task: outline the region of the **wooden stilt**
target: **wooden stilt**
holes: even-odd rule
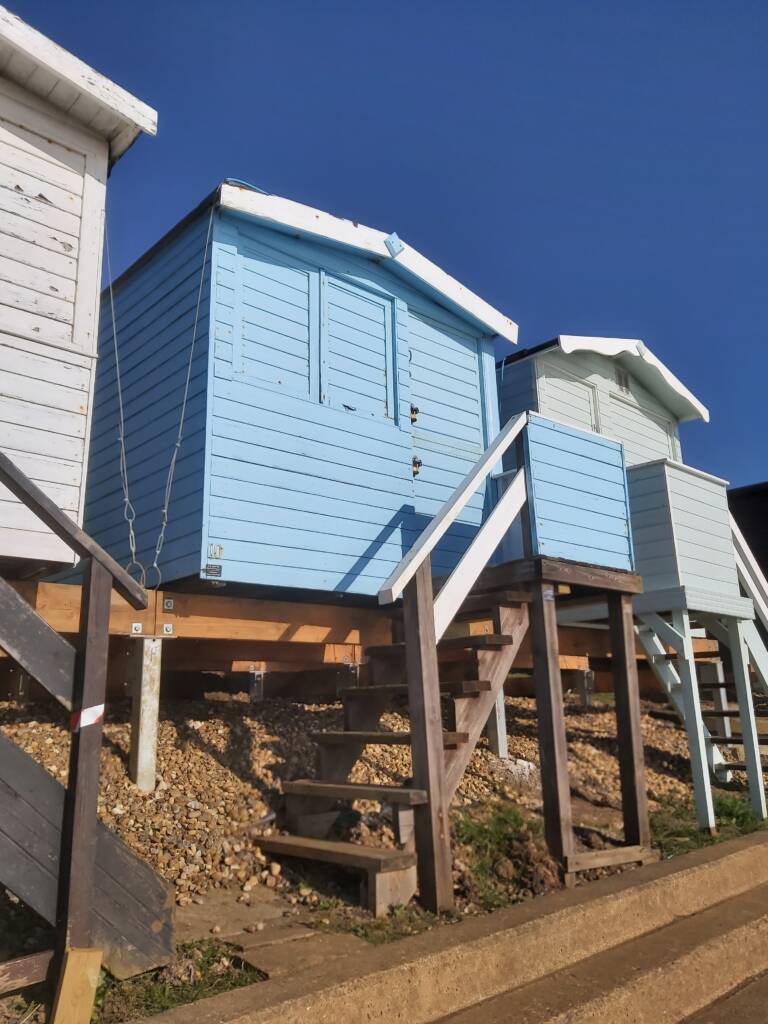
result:
[[[162,643],[161,638],[142,638],[135,641],[132,655],[131,674],[132,712],[129,763],[129,776],[142,792],[151,792],[155,789],[161,667]]]
[[[70,753],[68,783],[64,808],[58,894],[58,930],[60,949],[87,948],[91,945],[93,895],[100,760],[109,640],[109,622],[112,576],[96,559],[89,559],[85,565],[80,637],[81,642],[77,657],[73,690],[72,735]]]
[[[634,625],[631,595],[613,591],[608,597],[619,759],[625,840],[628,846],[650,847],[650,834],[641,725]]]
[[[429,798],[427,803],[414,809],[414,824],[418,857],[419,894],[424,905],[435,913],[453,907],[452,867],[447,802],[444,791],[444,750],[434,618],[431,560],[427,555],[404,592],[404,608],[405,660],[409,695],[414,788],[425,789]]]
[[[751,806],[756,816],[762,820],[766,818],[766,803],[763,772],[749,674],[749,658],[744,636],[742,621],[731,617],[728,621],[728,633],[731,657],[739,711],[739,715]]]
[[[69,948],[65,953],[51,1017],[51,1024],[90,1024],[98,984],[101,962],[101,951],[97,949],[81,949]]]
[[[533,673],[537,707],[540,758],[546,838],[552,856],[561,863],[566,863],[573,853],[574,844],[567,760],[567,748],[559,658],[558,638],[554,586],[547,582],[535,582],[531,587],[533,598],[530,623],[534,662]]]
[[[673,627],[682,638],[682,645],[677,662],[682,691],[685,723],[689,749],[695,801],[698,824],[701,830],[715,832],[716,824],[708,765],[707,746],[704,734],[699,691],[688,611],[674,611],[673,616]]]

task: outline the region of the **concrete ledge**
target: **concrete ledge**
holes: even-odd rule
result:
[[[768,882],[768,833],[759,833],[681,857],[533,900],[528,903],[381,947],[372,947],[354,958],[303,971],[300,948],[296,950],[296,974],[228,993],[151,1018],[159,1024],[187,1024],[193,1012],[196,1024],[351,1024],[401,1021],[410,1024],[425,1024],[513,988],[517,988]]]

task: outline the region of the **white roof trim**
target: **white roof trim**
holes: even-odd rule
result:
[[[681,462],[667,458],[653,460],[643,463],[638,463],[626,468],[628,473],[637,470],[651,466],[662,465],[717,484],[727,487],[730,481],[707,472],[687,465]]]
[[[0,5],[0,73],[61,109],[95,133],[109,139],[111,159],[116,160],[142,132],[155,136],[157,129],[157,112],[99,73],[69,52]],[[107,130],[90,124],[104,114],[113,115],[113,121]],[[88,113],[81,115],[78,106],[81,100]]]
[[[634,339],[584,337],[560,335],[557,340],[560,348],[566,354],[581,351],[589,351],[614,359],[631,373],[681,421],[700,419],[708,423],[710,418],[709,411],[647,347],[642,340]]]
[[[282,197],[266,194],[224,182],[220,190],[220,202],[223,207],[255,218],[268,225],[353,248],[383,261],[387,267],[407,278],[415,279],[490,333],[516,344],[518,329],[516,323],[495,309],[425,257],[393,235],[330,214]]]

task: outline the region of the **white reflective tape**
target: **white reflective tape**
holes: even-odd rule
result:
[[[71,732],[77,732],[82,728],[99,722],[103,717],[105,705],[101,704],[82,709],[82,710],[73,714],[71,720]]]

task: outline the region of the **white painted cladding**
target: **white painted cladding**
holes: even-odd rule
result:
[[[627,473],[633,538],[637,570],[643,577],[646,592],[682,587],[692,591],[709,593],[724,601],[740,596],[726,493],[726,482],[678,463],[658,461],[630,468]]]
[[[577,427],[595,431],[624,444],[626,465],[633,465],[660,458],[679,460],[681,455],[677,422],[663,405],[641,384],[629,374],[619,383],[615,361],[595,353],[583,352],[566,355],[556,349],[541,354],[535,361],[536,385],[539,412]]]
[[[0,76],[0,447],[63,509],[81,523],[95,357],[108,144],[38,98]],[[72,553],[8,492],[0,487],[0,557],[72,562]]]

